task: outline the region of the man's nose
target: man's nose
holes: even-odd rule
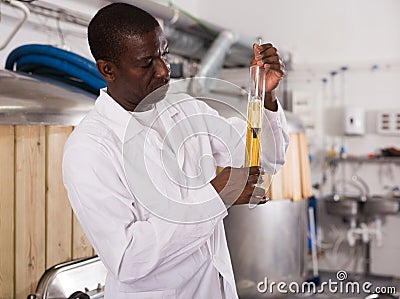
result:
[[[160,78],[169,78],[170,74],[170,64],[165,60],[161,58],[159,58],[157,59],[156,68],[155,77]]]

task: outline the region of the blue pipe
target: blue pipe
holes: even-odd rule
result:
[[[17,70],[22,68],[23,66],[28,65],[44,66],[60,71],[65,74],[78,79],[85,83],[94,89],[98,90],[106,86],[105,85],[104,79],[99,79],[98,76],[94,76],[93,74],[82,68],[77,67],[67,61],[59,60],[52,57],[42,55],[35,54],[31,55],[26,55],[19,58],[16,62]]]
[[[11,70],[24,70],[24,65],[31,67],[26,69],[34,69],[35,65],[39,66],[44,66],[58,71],[68,76],[77,78],[90,87],[97,90],[106,86],[106,83],[104,79],[99,73],[95,63],[81,56],[49,45],[30,44],[18,47],[11,52],[7,58],[5,68]]]

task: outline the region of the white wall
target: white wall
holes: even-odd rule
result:
[[[341,63],[374,60],[378,58],[382,60],[399,60],[400,54],[400,41],[399,37],[400,19],[398,15],[400,8],[400,2],[395,0],[368,0],[328,1],[308,0],[296,1],[292,0],[270,1],[260,0],[238,1],[224,1],[202,0],[197,14],[205,19],[234,30],[239,33],[255,37],[261,35],[265,41],[271,41],[282,49],[292,52],[296,63],[325,63],[334,62]]]
[[[12,50],[21,45],[35,43],[52,45],[66,49],[92,59],[89,49],[86,36],[86,28],[82,26],[69,23],[61,20],[58,24],[57,20],[48,18],[31,13],[27,21],[12,39],[8,45],[4,49],[0,51],[0,67],[4,68],[5,62],[7,57]],[[8,5],[1,3],[0,43],[2,44],[11,31],[21,19],[22,15],[21,11]],[[104,5],[104,1],[96,1],[86,2],[75,0],[60,0],[56,3],[61,9],[63,8],[74,11],[79,15],[83,16],[89,20],[102,5]],[[48,0],[42,0],[37,4],[45,5],[49,3],[54,5],[54,1]],[[62,35],[59,34],[58,26],[61,29]]]

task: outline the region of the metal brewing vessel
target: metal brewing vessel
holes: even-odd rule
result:
[[[227,239],[238,291],[240,299],[273,298],[284,296],[278,293],[275,286],[275,293],[261,292],[256,287],[261,282],[286,282],[304,282],[307,269],[307,215],[308,200],[293,201],[286,199],[270,201],[253,209],[246,205],[230,207],[229,214],[224,220]],[[305,132],[300,120],[290,113],[286,112],[287,121],[290,133]],[[259,285],[264,289],[264,285]]]

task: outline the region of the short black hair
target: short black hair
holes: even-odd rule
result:
[[[153,31],[160,26],[156,19],[149,13],[135,6],[125,3],[114,3],[100,9],[92,19],[89,24],[88,29],[88,40],[90,49],[93,56],[96,61],[102,59],[111,61],[118,63],[120,55],[126,50],[125,40],[140,35]]]

